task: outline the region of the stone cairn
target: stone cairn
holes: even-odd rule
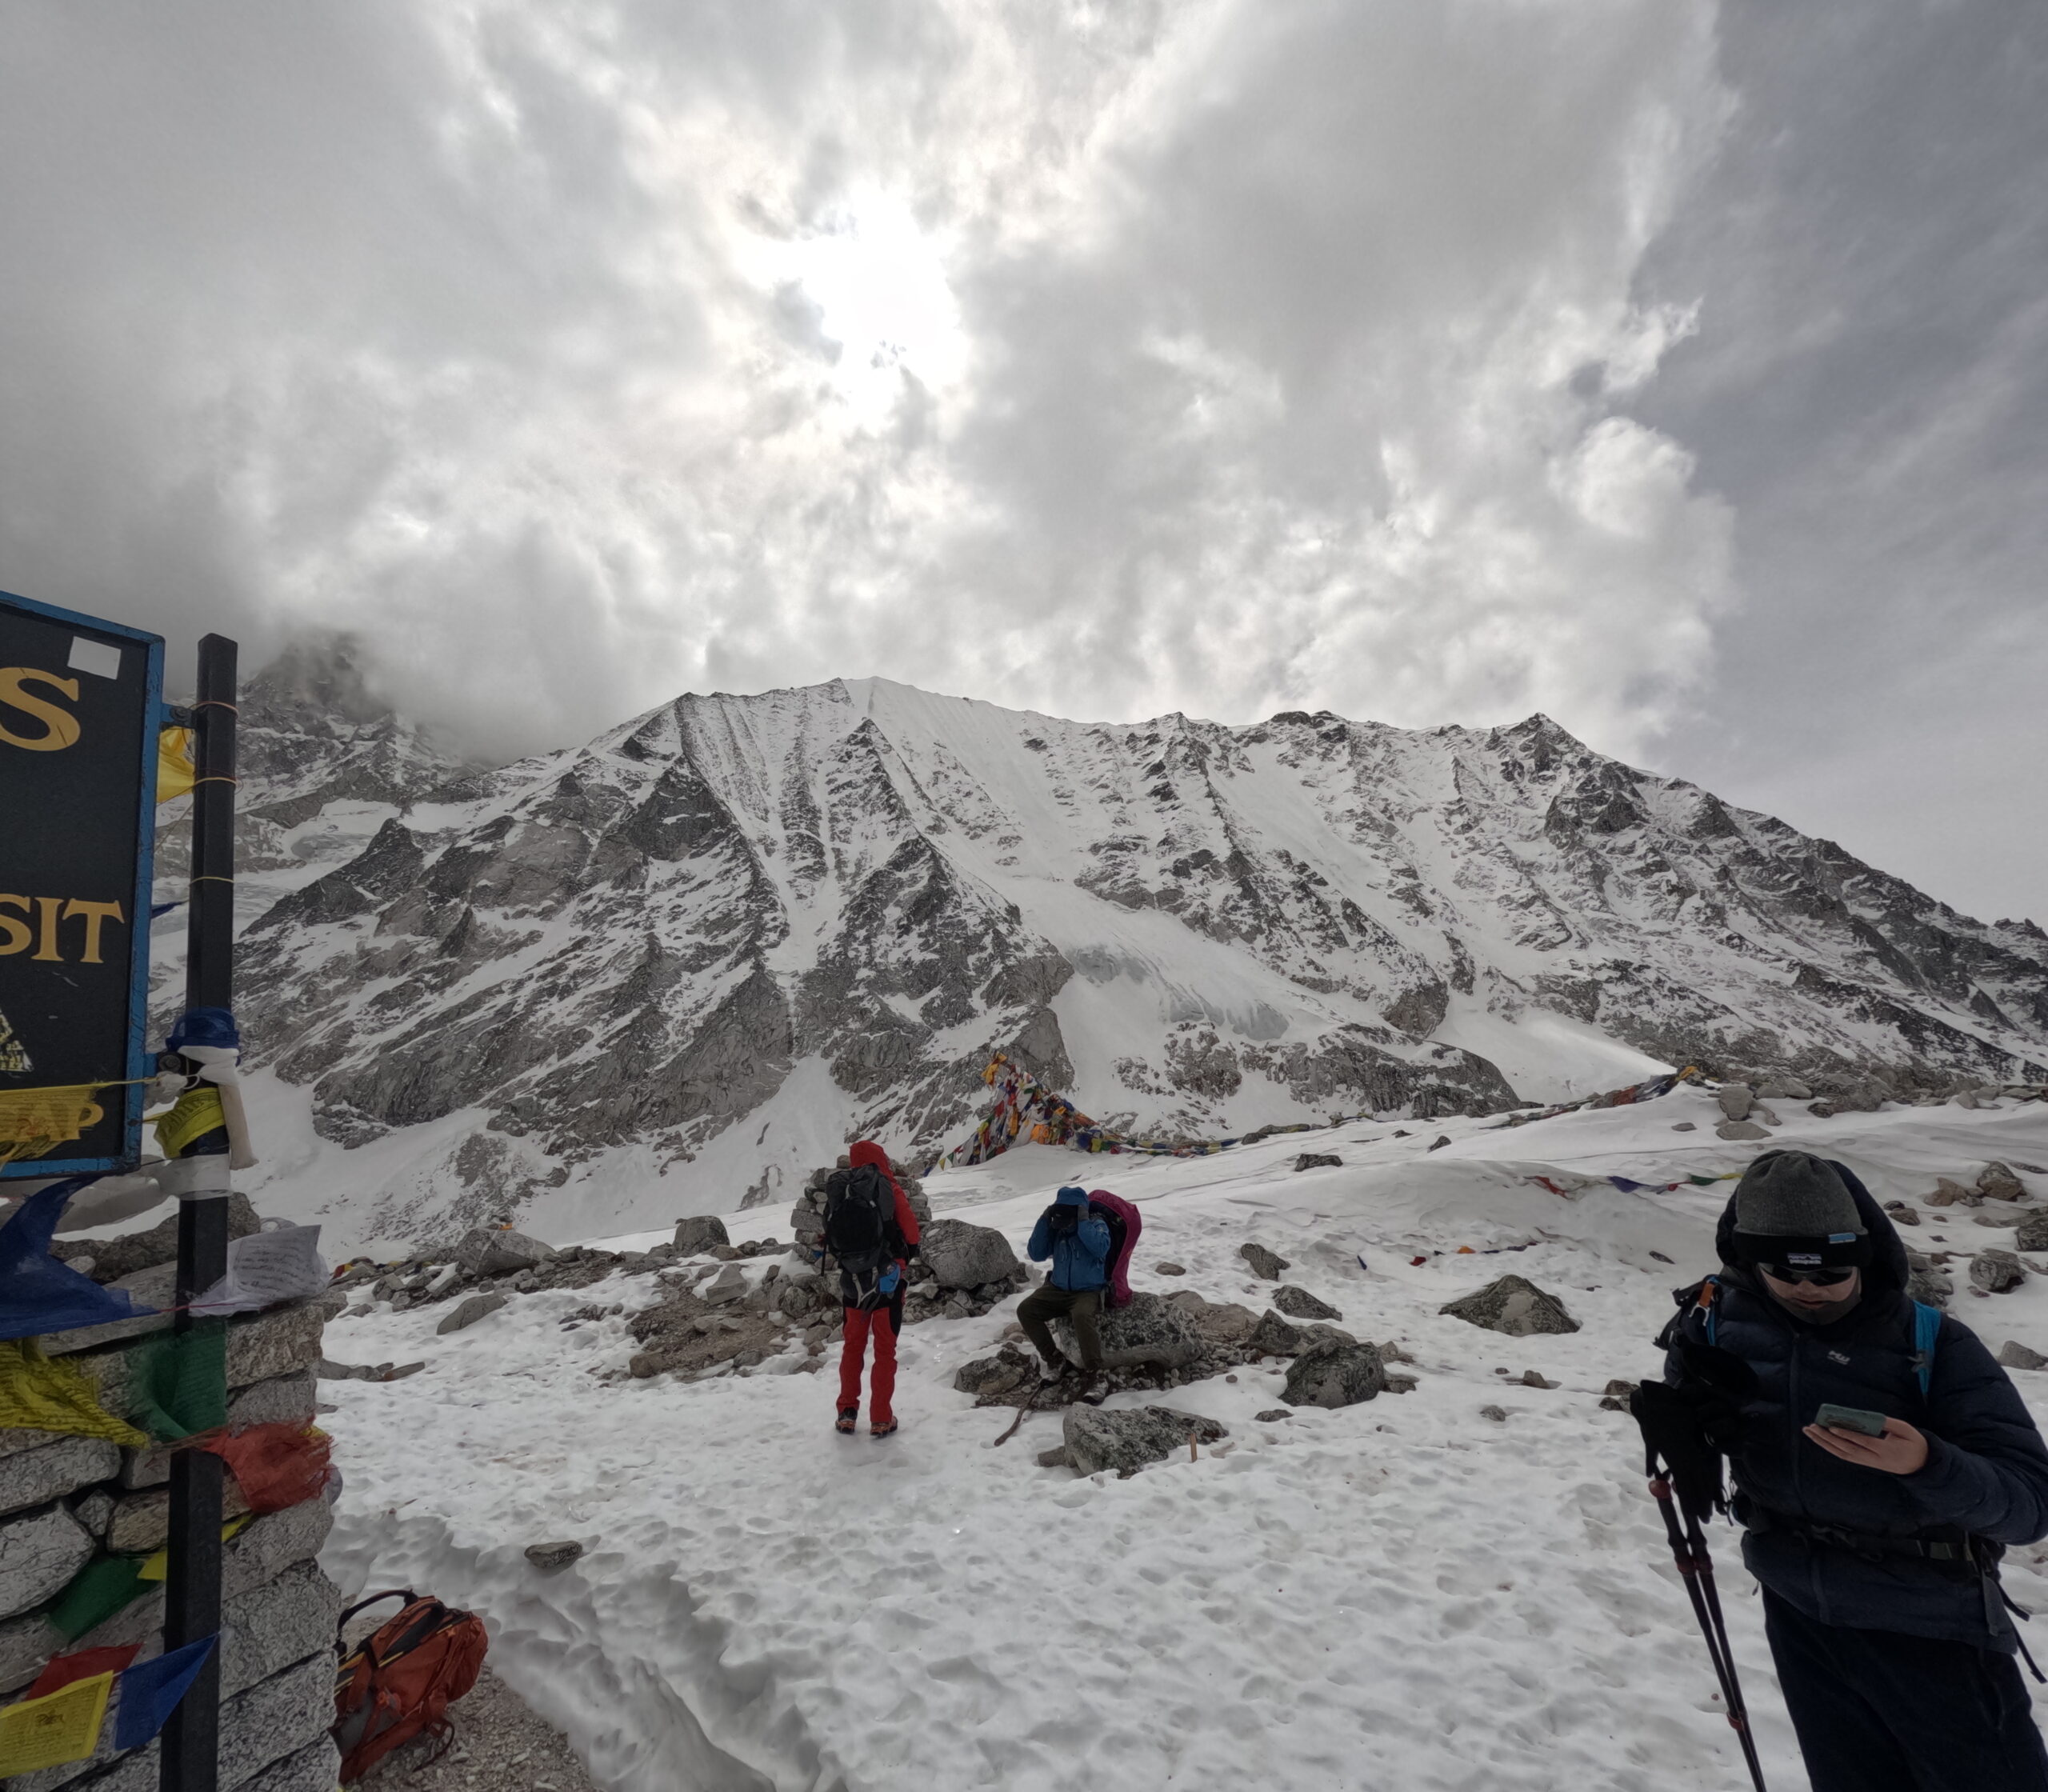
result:
[[[0,1705],[18,1701],[53,1657],[99,1647],[140,1645],[139,1661],[161,1654],[165,1597],[160,1584],[78,1636],[61,1634],[49,1614],[88,1566],[111,1555],[136,1559],[165,1546],[168,1534],[169,1450],[130,1448],[104,1439],[30,1429],[0,1430]],[[223,1545],[219,1778],[222,1792],[332,1792],[339,1760],[331,1740],[338,1594],[316,1558],[333,1522],[327,1493],[254,1518]],[[326,1294],[227,1322],[228,1426],[313,1422],[322,1330],[339,1302]],[[161,1314],[41,1338],[43,1353],[81,1371],[107,1413],[141,1427],[140,1352],[173,1322]],[[112,1242],[59,1246],[73,1265],[153,1306],[170,1303],[176,1220]],[[9,1778],[6,1792],[155,1792],[159,1776],[158,1743],[118,1754],[110,1715],[93,1758]],[[256,1228],[246,1199],[234,1196],[230,1229],[240,1236]],[[226,1478],[226,1514],[231,1518],[247,1511],[232,1474]]]

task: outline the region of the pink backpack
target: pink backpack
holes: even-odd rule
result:
[[[1095,1190],[1089,1192],[1090,1210],[1106,1223],[1111,1233],[1111,1249],[1105,1266],[1108,1282],[1108,1304],[1113,1308],[1130,1305],[1133,1295],[1128,1282],[1128,1266],[1142,1228],[1142,1214],[1133,1204],[1105,1190]]]

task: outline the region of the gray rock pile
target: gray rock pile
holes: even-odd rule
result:
[[[167,1538],[169,1451],[29,1429],[0,1430],[0,1702],[12,1702],[55,1654],[137,1643],[145,1660],[161,1652],[164,1593],[158,1586],[78,1637],[66,1637],[44,1610],[90,1563],[110,1552],[132,1554],[160,1547]],[[223,1792],[330,1792],[339,1762],[326,1732],[333,1720],[334,1632],[341,1600],[315,1559],[333,1522],[327,1500],[318,1498],[256,1518],[224,1544],[220,1780]],[[230,1426],[312,1422],[322,1327],[337,1303],[326,1296],[229,1321],[227,1358]],[[107,1411],[134,1422],[143,1408],[130,1321],[43,1339],[46,1350],[82,1371]],[[159,1771],[157,1743],[121,1754],[110,1721],[91,1758],[7,1781],[24,1792],[90,1786],[92,1792],[155,1792]],[[143,1234],[95,1246],[94,1272],[147,1270],[161,1241]],[[230,1517],[247,1510],[230,1476],[226,1509]],[[167,1322],[144,1320],[144,1333]]]

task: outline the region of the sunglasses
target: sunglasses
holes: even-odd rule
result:
[[[1774,1280],[1787,1283],[1810,1282],[1819,1286],[1829,1287],[1840,1286],[1852,1278],[1857,1272],[1854,1267],[1798,1268],[1765,1263],[1757,1266],[1762,1273]]]

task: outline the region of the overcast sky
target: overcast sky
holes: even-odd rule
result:
[[[666,6],[545,0],[0,0],[0,588],[162,629],[182,657],[205,627],[240,635],[254,659],[309,625],[361,630],[391,696],[491,755],[568,743],[685,689],[743,690],[870,673],[1086,719],[1131,720],[1175,709],[1232,722],[1318,706],[1410,726],[1510,722],[1540,708],[1598,747],[1772,810],[1984,917],[2048,914],[2048,9],[2036,0],[703,0]]]

